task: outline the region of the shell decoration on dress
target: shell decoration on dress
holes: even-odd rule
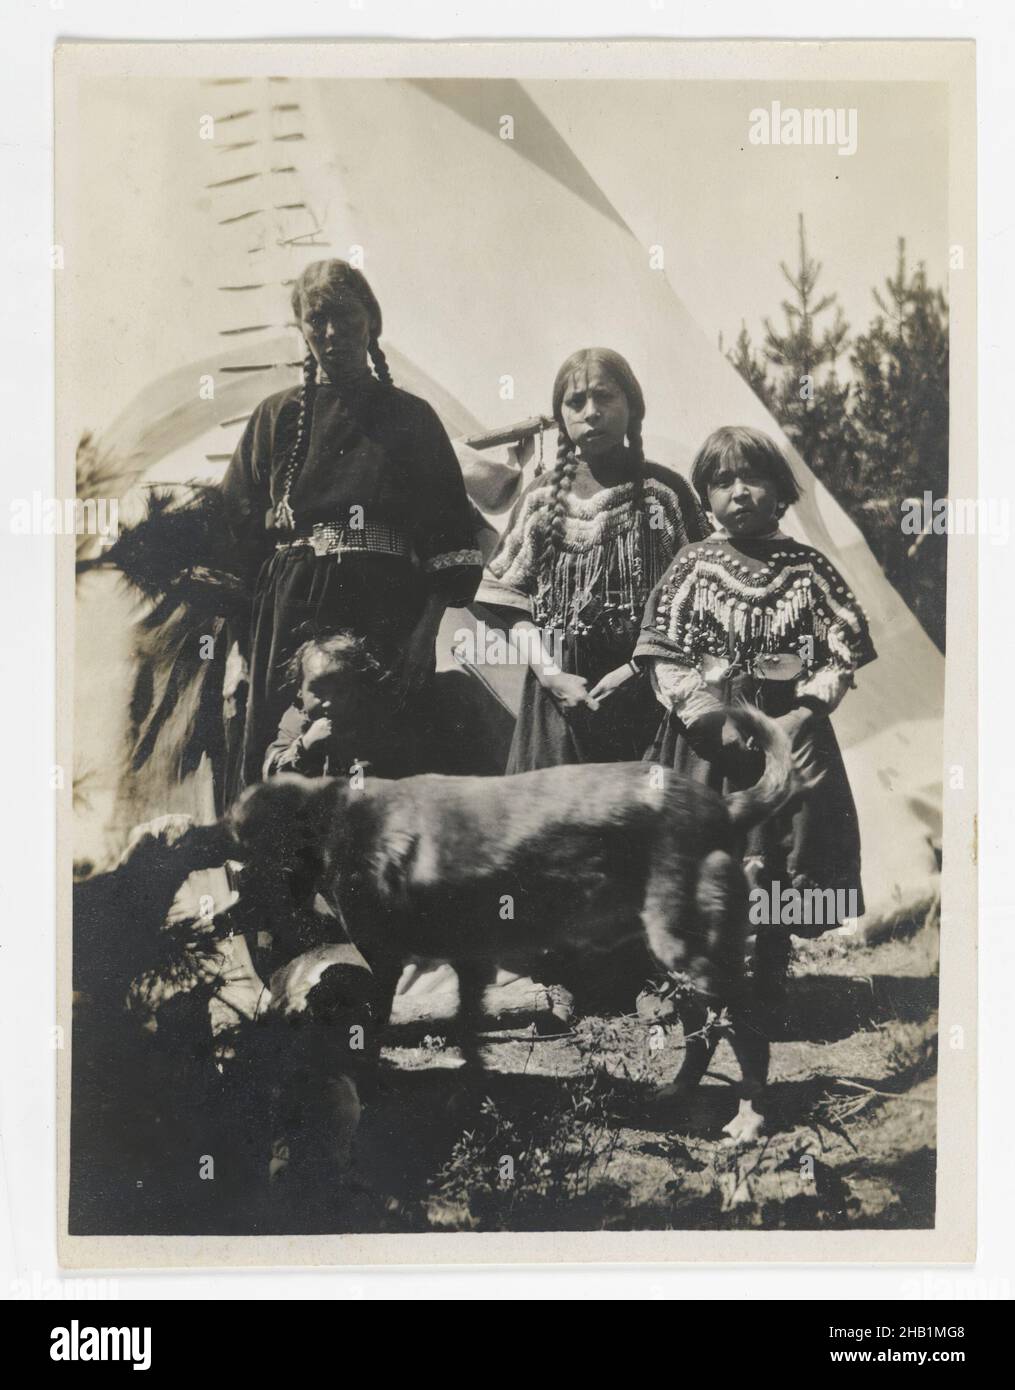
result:
[[[783,538],[762,559],[748,554],[721,537],[687,546],[676,559],[655,598],[642,639],[643,652],[658,640],[660,655],[696,666],[707,656],[730,657],[792,651],[799,654],[807,671],[831,664],[854,671],[876,657],[866,616],[836,568],[815,549]]]

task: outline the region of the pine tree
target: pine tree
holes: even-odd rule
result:
[[[944,632],[947,543],[943,535],[908,536],[901,529],[902,501],[930,492],[936,500],[948,493],[949,365],[948,308],[942,289],[930,289],[922,262],[910,276],[907,269],[905,239],[899,238],[895,274],[885,279],[885,294],[872,291],[879,313],[867,332],[856,339],[851,354],[854,376],[853,424],[855,428],[861,485],[868,500],[860,524],[888,575],[939,647],[944,650]]]
[[[859,528],[885,572],[937,645],[944,650],[946,539],[936,534],[909,536],[901,530],[901,503],[930,491],[935,499],[948,495],[948,309],[943,291],[929,287],[922,263],[909,275],[903,238],[899,240],[895,273],[885,279],[885,291],[872,290],[878,313],[867,331],[848,344],[848,329],[834,294],[817,294],[821,265],[808,254],[803,216],[799,218],[799,264],[795,274],[784,264],[780,266],[796,297],[781,303],[787,326],[780,333],[765,319],[764,361],[755,354],[745,324],[728,358],[773,414],[803,457]],[[848,348],[853,383],[840,384],[835,363]],[[816,319],[834,309],[834,321],[820,329]]]
[[[772,410],[774,404],[772,389],[768,378],[766,361],[764,357],[755,353],[745,321],[742,321],[741,329],[733,349],[725,355],[727,359],[759,398]],[[722,340],[720,335],[720,350],[722,350]]]
[[[818,294],[817,287],[823,266],[809,255],[803,215],[798,216],[799,260],[795,273],[784,262],[779,265],[796,298],[781,301],[786,327],[780,332],[765,318],[764,352],[768,362],[779,370],[766,401],[811,470],[838,496],[854,494],[856,483],[856,464],[853,435],[848,413],[850,386],[839,382],[835,364],[846,348],[849,330],[835,294]],[[818,319],[834,308],[833,321],[819,328]]]

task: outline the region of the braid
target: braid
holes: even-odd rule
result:
[[[292,528],[294,524],[289,497],[300,470],[307,457],[317,380],[317,363],[312,354],[308,353],[304,360],[302,368],[302,380],[299,397],[299,409],[294,436],[288,452],[283,475],[281,496],[275,510],[276,524],[282,528]]]
[[[369,355],[373,364],[375,373],[378,379],[384,386],[392,387],[393,383],[386,357],[379,344],[376,334],[371,336],[368,348]]]
[[[642,417],[633,415],[629,421],[627,433],[630,462],[632,466],[633,505],[634,523],[636,530],[636,552],[634,560],[634,601],[640,610],[647,598],[649,585],[645,584],[646,554],[650,541],[647,535],[645,497],[645,461],[642,434]]]
[[[551,484],[551,495],[548,508],[550,519],[549,535],[552,548],[556,550],[563,538],[566,520],[566,498],[571,489],[578,465],[578,459],[572,444],[566,433],[562,432],[558,444],[557,458]]]
[[[557,456],[550,482],[550,494],[544,508],[544,515],[549,521],[548,526],[537,528],[536,534],[540,552],[536,558],[536,572],[539,577],[538,585],[541,596],[541,618],[551,617],[547,605],[552,584],[552,571],[557,551],[564,534],[566,519],[566,498],[571,489],[578,464],[578,460],[572,442],[562,426],[558,430]]]
[[[297,423],[297,431],[290,457],[302,463],[305,459],[309,442],[310,426],[312,418],[317,385],[317,363],[312,354],[308,352],[304,359],[302,370],[302,378],[300,394],[300,411]]]
[[[645,460],[642,437],[642,421],[638,419],[630,419],[627,432],[629,456],[633,469],[634,498],[639,509],[643,506],[644,490]]]

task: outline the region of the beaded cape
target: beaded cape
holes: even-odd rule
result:
[[[876,658],[865,614],[838,570],[817,549],[781,535],[761,540],[714,535],[681,549],[649,600],[635,657],[656,658],[695,667],[708,655],[740,661],[766,653],[791,653],[801,657],[806,672],[829,666],[853,672]]]
[[[640,486],[634,480],[607,487],[585,499],[570,491],[564,498],[563,529],[554,546],[551,541],[552,471],[538,476],[517,501],[494,556],[490,560],[477,596],[479,602],[525,609],[541,625],[563,631],[582,632],[581,611],[593,598],[624,609],[638,623],[648,595],[682,546],[707,534],[707,526],[693,491],[683,478],[656,464],[646,463]]]

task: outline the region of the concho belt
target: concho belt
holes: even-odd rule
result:
[[[360,527],[344,526],[334,522],[320,522],[313,525],[309,531],[295,533],[288,539],[277,543],[277,549],[302,546],[311,548],[316,556],[334,555],[339,557],[346,552],[369,552],[405,557],[411,553],[406,535],[397,528],[368,523]]]

